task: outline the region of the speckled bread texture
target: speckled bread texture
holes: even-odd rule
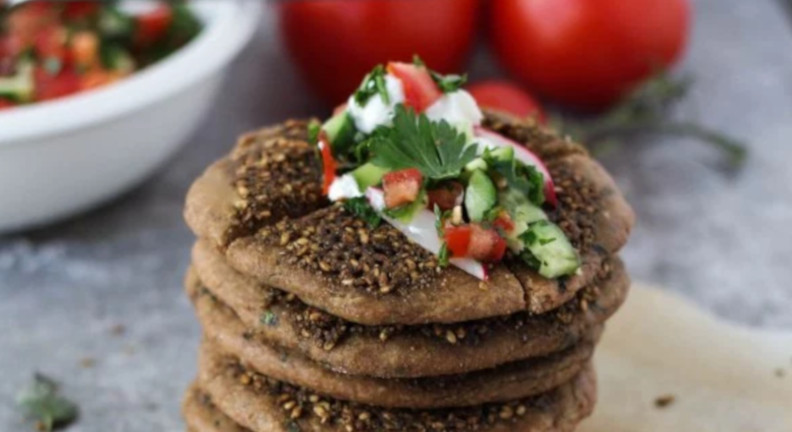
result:
[[[234,358],[202,359],[199,371],[198,385],[211,399],[217,408],[238,424],[253,431],[267,432],[274,431],[322,431],[345,432],[350,430],[364,432],[441,430],[439,431],[560,432],[572,431],[581,419],[589,415],[596,403],[596,381],[594,372],[589,366],[567,383],[542,395],[500,403],[472,407],[435,410],[384,409],[361,404],[341,401],[318,395],[310,390],[285,384],[247,369]]]
[[[403,234],[386,224],[374,229],[336,205],[331,205],[320,195],[321,172],[315,150],[308,143],[306,122],[292,121],[242,137],[231,155],[210,167],[195,183],[188,193],[185,216],[194,232],[223,250],[232,266],[268,285],[299,295],[306,301],[328,311],[347,310],[346,315],[366,324],[407,324],[456,322],[509,314],[524,310],[540,313],[557,308],[590,283],[604,259],[619,250],[626,240],[633,222],[633,214],[607,173],[578,146],[561,139],[528,122],[506,122],[504,118],[489,113],[487,120],[489,126],[527,145],[545,160],[558,185],[559,207],[549,210],[551,218],[559,224],[580,252],[585,266],[577,275],[557,280],[545,279],[515,259],[493,267],[491,282],[484,283],[452,266],[440,269],[434,256],[406,239]]]
[[[246,284],[237,285],[227,278],[222,285],[202,284],[195,271],[188,272],[186,284],[201,320],[219,305],[230,307],[249,331],[248,337],[260,343],[274,345],[297,352],[335,371],[350,374],[397,378],[446,375],[491,368],[505,363],[551,354],[572,346],[614,313],[626,297],[629,283],[620,261],[616,260],[611,277],[592,289],[592,293],[568,303],[562,309],[540,316],[523,313],[512,316],[447,326],[388,327],[376,328],[351,325],[315,309],[305,308],[296,297],[288,307],[279,302],[275,303],[259,289]],[[325,333],[305,324],[318,313],[323,320],[339,320],[349,333],[337,339],[337,333],[332,331]],[[291,311],[294,304],[305,309],[299,315]],[[331,329],[339,326],[326,322]],[[262,324],[269,317],[271,324]]]
[[[243,135],[229,155],[210,166],[189,190],[184,217],[198,238],[184,285],[203,329],[198,379],[185,396],[183,410],[188,430],[199,432],[324,432],[436,431],[441,432],[570,432],[592,411],[596,401],[596,379],[589,360],[607,319],[623,304],[630,282],[618,253],[629,235],[635,217],[608,174],[579,146],[559,137],[530,120],[523,121],[495,113],[486,113],[485,126],[527,146],[546,163],[556,184],[559,206],[545,209],[579,251],[583,266],[574,276],[547,280],[512,256],[489,269],[490,280],[481,281],[452,266],[440,268],[437,259],[388,224],[372,227],[321,195],[321,165],[314,147],[308,143],[308,121],[290,121]]]

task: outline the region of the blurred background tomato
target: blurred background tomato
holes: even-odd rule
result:
[[[435,69],[444,73],[462,71],[475,36],[480,6],[480,0],[298,0],[281,2],[278,7],[281,35],[290,54],[306,81],[327,103],[336,104],[344,100],[359,85],[362,78],[374,65],[391,60],[410,61],[416,53]]]
[[[533,0],[492,0],[490,29],[492,46],[504,67],[531,89],[557,102],[580,109],[598,109],[616,102],[650,76],[668,68],[678,60],[687,42],[690,24],[690,6],[688,0]]]

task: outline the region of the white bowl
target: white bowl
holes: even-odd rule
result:
[[[253,35],[261,9],[259,2],[240,0],[207,1],[190,3],[206,26],[192,42],[167,58],[114,85],[53,101],[30,105],[0,112],[0,233],[49,223],[94,206],[131,188],[151,174],[178,149],[207,111],[220,88],[227,66]]]

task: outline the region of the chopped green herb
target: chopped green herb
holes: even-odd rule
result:
[[[431,76],[443,93],[450,93],[458,90],[462,87],[467,83],[467,74],[460,75],[454,74],[443,75],[433,71],[430,71]]]
[[[321,131],[321,125],[318,121],[312,120],[307,126],[308,137],[308,141],[311,145],[315,145],[318,143],[319,135]]]
[[[371,227],[375,228],[379,226],[381,222],[381,216],[374,210],[366,199],[362,197],[358,197],[356,198],[348,199],[343,204],[345,209],[364,221]]]
[[[438,253],[438,262],[440,267],[444,267],[448,266],[449,262],[449,255],[450,255],[447,244],[446,242],[443,242]]]
[[[523,193],[533,204],[540,205],[545,202],[544,189],[544,177],[535,167],[526,165],[515,158],[509,160],[493,157],[491,149],[485,149],[482,157],[491,169],[505,178],[509,186]]]
[[[37,421],[41,430],[51,431],[55,428],[66,426],[73,422],[78,416],[78,408],[76,404],[58,394],[59,390],[56,382],[40,373],[36,373],[33,378],[33,382],[17,396],[17,405],[24,410],[26,417]]]
[[[419,55],[415,54],[413,56],[413,64],[417,66],[423,67],[427,67],[425,63]]]
[[[266,311],[260,315],[260,323],[264,325],[271,326],[277,326],[278,320],[277,316],[271,311]]]
[[[357,104],[363,107],[373,95],[379,94],[386,104],[390,103],[390,98],[386,87],[385,78],[386,72],[384,66],[378,64],[364,79],[362,83],[354,95],[354,99]]]
[[[441,239],[444,235],[444,220],[448,212],[443,212],[436,203],[433,209],[436,218],[435,223],[435,227],[438,235]]]
[[[448,179],[458,177],[463,167],[476,157],[476,146],[466,146],[466,137],[446,121],[432,122],[424,114],[416,115],[414,111],[399,104],[396,108],[392,128],[381,127],[374,131],[369,146],[375,157],[372,163],[394,171],[410,168],[418,168],[426,178],[436,180]]]
[[[483,220],[490,223],[495,221],[501,214],[504,210],[503,207],[499,206],[495,205],[497,206],[491,208],[484,213],[484,217]]]

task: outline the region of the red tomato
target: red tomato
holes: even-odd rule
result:
[[[171,8],[165,5],[160,5],[151,11],[136,17],[136,29],[133,37],[136,44],[143,46],[149,45],[159,40],[164,36],[171,24],[173,17]]]
[[[21,47],[17,47],[22,49],[28,45],[34,43],[36,37],[41,29],[51,26],[57,22],[57,15],[54,2],[46,1],[33,1],[25,4],[13,10],[5,19],[7,33],[11,38],[16,40]]]
[[[66,57],[67,51],[66,47],[67,35],[65,28],[58,26],[50,26],[43,29],[36,35],[34,45],[37,53],[42,59],[51,58],[56,58],[63,61]]]
[[[51,75],[41,68],[37,68],[34,73],[35,77],[35,99],[39,101],[54,99],[76,93],[80,91],[80,76],[71,69],[64,69],[56,75]]]
[[[464,191],[463,184],[453,181],[440,185],[438,188],[427,191],[428,197],[428,208],[432,210],[436,204],[441,210],[451,210],[457,205],[461,203],[461,198]]]
[[[14,103],[3,98],[0,98],[0,110],[8,109],[14,107],[15,105]]]
[[[427,69],[410,63],[396,62],[392,62],[387,64],[387,72],[399,79],[402,83],[405,97],[405,105],[411,107],[418,113],[422,112],[436,101],[442,97],[442,93],[430,75]]]
[[[493,221],[493,227],[498,228],[502,230],[507,233],[511,231],[516,227],[512,219],[508,213],[504,211],[502,211],[497,218]]]
[[[411,168],[388,173],[384,175],[382,179],[385,204],[387,208],[391,209],[415,201],[419,195],[423,179],[421,172],[418,169],[412,168]]]
[[[688,39],[690,15],[690,0],[492,0],[491,40],[498,56],[507,69],[531,88],[553,100],[581,109],[599,109],[616,102],[652,74],[670,66],[678,59]]]
[[[444,73],[457,72],[461,69],[472,44],[480,4],[478,0],[328,0],[315,1],[293,0],[278,2],[281,32],[289,52],[310,86],[330,103],[337,103],[347,98],[360,83],[362,79],[375,65],[391,61],[411,61],[414,54],[420,55],[430,67]]]
[[[506,241],[493,229],[486,229],[474,224],[471,227],[470,245],[469,243],[468,254],[470,257],[483,262],[496,262],[502,259],[506,249]]]
[[[467,256],[471,238],[471,227],[468,225],[463,225],[461,226],[449,226],[444,229],[444,239],[448,249],[452,257],[463,257]]]
[[[327,140],[326,134],[322,133],[320,137],[323,168],[323,185],[322,189],[324,196],[328,193],[331,185],[336,177],[337,163],[332,153],[332,149],[328,139]]]
[[[526,91],[514,84],[508,81],[499,81],[494,80],[475,83],[467,89],[482,108],[488,108],[505,112],[521,117],[536,116],[541,123],[546,123],[546,116],[540,104]]]
[[[65,1],[63,13],[65,18],[74,20],[77,19],[89,18],[94,16],[99,12],[101,0],[73,0],[66,2]]]

